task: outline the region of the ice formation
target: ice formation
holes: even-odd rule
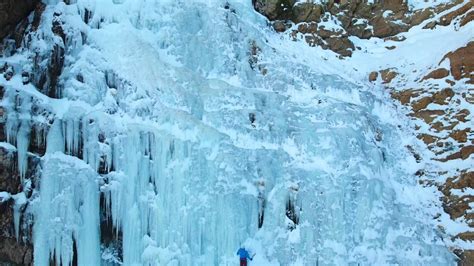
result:
[[[224,265],[236,263],[235,252],[242,243],[256,254],[254,265],[373,265],[398,264],[454,265],[454,258],[427,220],[430,216],[423,210],[424,198],[413,194],[420,190],[410,170],[413,160],[404,147],[403,131],[396,127],[400,120],[382,94],[373,92],[335,75],[327,74],[323,59],[319,66],[297,62],[285,54],[277,36],[265,27],[266,20],[254,11],[250,1],[177,1],[85,0],[68,4],[50,0],[43,15],[46,22],[60,18],[66,36],[64,69],[58,87],[59,100],[40,94],[32,85],[6,86],[8,141],[18,146],[18,164],[22,177],[26,171],[27,149],[30,139],[32,105],[41,106],[48,128],[38,129],[38,138],[47,144],[46,154],[42,157],[39,193],[35,202],[34,251],[35,265],[47,265],[51,259],[58,265],[70,265],[76,258],[79,265],[114,265],[123,258],[122,265]],[[100,224],[104,216],[111,221],[122,242],[121,259],[109,254],[105,245],[100,243]],[[49,42],[58,42],[58,38],[45,27],[39,30],[45,39],[34,44],[39,51]]]

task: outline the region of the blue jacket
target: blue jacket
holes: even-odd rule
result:
[[[237,250],[237,255],[241,256],[240,257],[240,259],[251,259],[250,255],[249,255],[248,251],[243,248],[239,248],[238,252]]]

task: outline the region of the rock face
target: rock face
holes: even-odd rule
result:
[[[321,5],[312,3],[299,3],[293,7],[293,20],[295,23],[306,22],[310,22],[319,21],[321,16],[323,12],[323,8]]]
[[[412,27],[421,23],[435,14],[447,9],[460,2],[459,0],[445,5],[440,5],[434,8],[419,10],[413,12],[409,10],[406,1],[400,0],[385,0],[372,3],[365,1],[328,1],[320,3],[306,2],[297,2],[293,0],[253,0],[254,8],[271,20],[276,31],[282,32],[291,27],[291,23],[307,23],[311,25],[302,28],[311,28],[310,32],[306,30],[301,31],[299,26],[290,33],[296,41],[298,35],[303,35],[302,39],[312,46],[320,46],[324,49],[329,49],[343,56],[351,56],[354,46],[347,36],[355,36],[364,39],[368,39],[372,37],[385,38],[390,38],[402,32],[406,32]],[[319,34],[324,28],[323,24],[332,21],[338,21],[342,31],[330,30],[333,34],[325,37]],[[461,15],[466,12],[466,6],[462,9],[452,13],[437,24],[434,22],[433,26],[450,24],[454,17]],[[464,19],[467,21],[472,15]]]
[[[440,17],[438,20],[432,21],[424,26],[424,28],[431,29],[432,29],[438,25],[445,26],[451,24],[452,21],[456,18],[460,17],[461,19],[460,26],[462,26],[469,22],[471,20],[472,20],[473,13],[474,12],[470,11],[473,6],[474,5],[472,1],[470,1],[463,5],[458,9],[452,11]],[[463,1],[455,1],[454,4],[458,4]],[[437,9],[437,13],[442,10],[441,9]]]
[[[450,63],[450,69],[453,76],[456,80],[467,78],[469,84],[474,84],[474,40],[465,46],[447,54],[444,59],[448,58]]]
[[[287,20],[292,19],[292,8],[295,4],[295,0],[253,0],[253,3],[256,10],[266,16],[271,20]]]
[[[295,40],[297,39],[299,34],[303,34],[306,42],[311,46],[320,46],[325,49],[330,49],[343,56],[350,56],[354,48],[353,43],[349,40],[348,35],[340,31],[328,30],[324,28],[320,28],[317,24],[312,22],[313,23],[303,23],[299,24],[297,30],[292,31],[292,35]]]
[[[472,54],[474,54],[474,42],[470,42],[465,45],[446,54],[439,64],[449,65],[449,70],[439,66],[433,70],[429,70],[419,81],[419,88],[415,89],[398,90],[391,95],[407,107],[415,121],[418,138],[423,141],[431,152],[431,158],[426,158],[440,164],[442,169],[450,169],[448,165],[456,162],[460,165],[448,172],[429,169],[423,169],[424,175],[430,175],[439,176],[447,180],[443,183],[436,184],[443,195],[443,210],[450,215],[451,219],[465,220],[471,230],[459,233],[453,238],[468,241],[473,241],[474,215],[472,207],[474,203],[474,196],[468,192],[474,188],[474,174],[472,170],[472,164],[466,163],[473,158],[474,150],[474,136],[472,128],[472,114],[465,106],[472,106],[472,87],[474,71]],[[473,265],[473,250],[454,250],[460,259],[459,265]],[[445,87],[431,86],[439,82],[443,83],[443,79],[453,87]],[[450,80],[451,76],[455,81]]]
[[[403,0],[382,0],[380,1],[380,5],[383,9],[390,10],[396,12],[403,10],[406,10],[407,8],[406,2]]]
[[[0,195],[0,262],[11,263],[19,265],[31,265],[33,258],[33,247],[28,241],[24,241],[20,239],[17,240],[14,225],[14,215],[13,206],[16,201],[12,198],[5,200]],[[17,158],[15,149],[12,147],[5,148],[7,147],[0,146],[0,191],[6,192],[12,195],[18,195],[18,193],[22,193],[22,189],[16,165]],[[0,139],[0,145],[4,141],[6,139]]]
[[[322,5],[316,4],[310,2],[298,3],[294,0],[254,0],[253,3],[257,11],[263,14],[271,20],[289,20],[293,21],[297,23],[302,22],[308,22],[319,21],[321,14],[324,13]]]
[[[374,71],[370,73],[369,76],[369,81],[370,81],[372,82],[377,80],[378,76],[378,72]]]
[[[33,259],[33,249],[32,244],[26,239],[30,239],[28,230],[22,232],[18,232],[18,237],[14,225],[14,214],[15,196],[24,193],[21,185],[17,162],[17,155],[16,148],[10,145],[5,145],[6,141],[5,128],[5,116],[4,109],[0,107],[0,191],[12,196],[10,199],[0,199],[0,264],[6,263],[6,265],[32,265]],[[11,33],[11,37],[15,42],[15,46],[19,46],[25,32],[26,27],[28,23],[25,18],[36,8],[42,6],[38,0],[8,0],[0,2],[0,41]],[[0,67],[0,73],[8,81],[15,73],[15,69],[11,66],[5,64]],[[37,162],[32,158],[27,160],[33,170]],[[0,101],[4,96],[4,88],[0,85]],[[34,23],[39,24],[39,17],[36,15]],[[23,206],[19,212],[23,212],[26,206]],[[26,82],[26,73],[22,73]],[[34,174],[32,169],[28,175]],[[22,238],[26,235],[28,237]]]
[[[390,83],[398,74],[395,70],[391,69],[385,69],[380,71],[381,75],[381,77],[384,83]]]
[[[32,265],[33,261],[33,250],[31,245],[27,245],[19,243],[13,238],[8,238],[0,237],[0,243],[3,243],[0,247],[0,264],[3,262],[13,263],[15,265]],[[9,263],[5,265],[10,265]]]
[[[439,68],[439,69],[434,70],[428,74],[428,75],[423,78],[423,80],[430,79],[441,79],[447,77],[449,75],[449,71],[447,69],[443,68]]]
[[[16,27],[18,23],[31,13],[34,9],[37,3],[41,2],[37,0],[6,0],[1,2],[0,3],[0,40],[2,39]]]
[[[474,64],[474,42],[468,40],[466,44],[443,55],[437,55],[441,59],[428,69],[413,69],[417,77],[411,80],[408,76],[397,74],[397,68],[389,68],[372,72],[367,74],[369,81],[382,85],[392,90],[392,97],[406,107],[415,125],[414,129],[417,136],[426,146],[430,152],[419,158],[431,161],[442,170],[435,170],[435,167],[419,170],[420,176],[433,177],[443,180],[435,184],[443,196],[443,209],[453,220],[464,221],[470,229],[452,234],[453,239],[465,241],[473,241],[474,219],[473,205],[474,197],[470,191],[474,188],[472,166],[472,160],[474,152],[474,136],[472,128],[472,118],[471,109],[474,102]],[[472,20],[472,11],[473,1],[461,3],[439,18],[428,23],[423,28],[427,30],[449,25],[458,27],[462,27]],[[401,18],[405,23],[414,25],[418,24],[442,10],[446,10],[447,6],[441,6],[432,10],[423,10],[416,12],[410,18],[406,17]],[[460,259],[459,265],[473,265],[473,251],[454,247],[454,251]],[[381,73],[382,81],[377,80],[377,75]],[[385,38],[394,41],[404,41],[391,38]],[[374,32],[378,31],[374,26]],[[378,35],[386,35],[379,32]]]

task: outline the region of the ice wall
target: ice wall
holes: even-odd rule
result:
[[[100,265],[99,220],[99,194],[97,182],[97,174],[87,165],[79,159],[65,155],[60,152],[54,152],[43,157],[43,171],[40,188],[40,202],[37,206],[39,212],[35,218],[34,233],[34,259],[35,265],[48,265],[51,259],[59,265],[72,265],[73,257],[77,255],[77,265]]]
[[[50,2],[45,11],[41,34],[57,41],[48,28],[48,21],[59,19],[66,34],[64,67],[58,86],[63,99],[53,99],[37,92],[32,85],[8,85],[7,132],[11,142],[17,141],[19,167],[23,170],[30,125],[31,99],[49,113],[46,154],[42,158],[42,172],[35,212],[34,240],[36,265],[47,265],[51,258],[58,266],[76,262],[81,265],[115,264],[101,253],[100,234],[101,213],[110,219],[122,242],[123,265],[224,265],[236,263],[235,253],[241,243],[256,253],[255,264],[262,265],[357,265],[414,264],[447,265],[454,263],[454,259],[428,221],[429,216],[423,209],[425,201],[415,197],[405,200],[406,194],[422,192],[408,166],[415,163],[404,147],[403,133],[397,116],[382,94],[371,92],[336,75],[329,75],[322,59],[309,57],[320,62],[318,66],[285,55],[286,43],[269,30],[263,17],[254,12],[250,1],[135,1],[87,0],[69,4]],[[104,199],[105,205],[100,209],[100,193]],[[22,103],[13,103],[16,96]]]

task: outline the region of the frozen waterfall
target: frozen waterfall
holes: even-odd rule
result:
[[[268,28],[264,17],[254,11],[250,0],[218,1],[186,1],[78,0],[68,4],[51,0],[43,15],[45,21],[39,31],[44,36],[33,45],[40,50],[58,40],[47,26],[49,21],[59,19],[66,35],[64,67],[58,85],[60,99],[49,98],[31,85],[6,86],[7,135],[9,141],[18,145],[18,167],[24,177],[31,128],[36,126],[33,117],[47,126],[37,130],[40,139],[46,142],[46,153],[41,159],[41,178],[34,203],[35,225],[33,229],[35,265],[48,265],[51,260],[58,265],[119,265],[236,265],[235,253],[241,243],[257,254],[252,265],[454,265],[454,259],[429,221],[431,217],[423,209],[428,202],[412,171],[415,160],[405,148],[404,124],[383,93],[355,84],[348,76],[331,74],[326,61],[304,54],[294,57],[285,54],[289,40],[283,40]],[[120,238],[121,248],[116,248],[101,241],[101,224],[109,221],[114,238]],[[26,65],[30,59],[26,56],[12,59]]]

